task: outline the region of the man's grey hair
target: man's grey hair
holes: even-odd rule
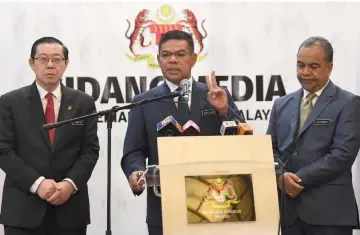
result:
[[[325,57],[324,60],[328,63],[332,63],[333,61],[333,49],[331,44],[328,40],[324,38],[319,36],[314,36],[316,37],[311,37],[305,40],[300,46],[298,50],[298,52],[303,48],[307,48],[316,45],[318,45],[323,48],[325,53]]]

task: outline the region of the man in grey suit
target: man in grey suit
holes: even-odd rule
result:
[[[325,39],[321,37],[310,37],[300,45],[297,56],[297,76],[302,88],[295,92],[279,98],[274,102],[267,132],[272,136],[274,159],[281,162],[285,168],[280,167],[276,169],[277,178],[280,200],[282,194],[284,195],[281,215],[282,235],[351,235],[353,228],[358,227],[358,217],[357,206],[352,185],[352,177],[351,168],[356,157],[360,146],[360,101],[359,97],[338,87],[329,79],[333,66],[333,50],[331,44]]]

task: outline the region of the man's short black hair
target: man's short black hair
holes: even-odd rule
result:
[[[192,35],[184,31],[176,30],[172,30],[174,31],[169,31],[162,35],[162,36],[159,43],[159,54],[161,49],[162,44],[169,40],[183,40],[187,41],[188,44],[192,54],[194,51],[194,43]]]
[[[58,44],[62,46],[63,50],[63,52],[65,60],[69,60],[68,59],[69,52],[67,48],[60,40],[53,37],[42,37],[34,42],[32,46],[31,51],[30,58],[35,59],[35,57],[38,45],[43,44]]]

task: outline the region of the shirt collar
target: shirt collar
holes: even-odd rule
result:
[[[174,92],[179,86],[173,83],[167,79],[165,79],[165,82],[168,86],[171,92]],[[191,81],[190,82],[189,92],[193,91],[192,90],[193,79],[191,78],[187,80]]]
[[[48,92],[49,91],[47,91],[43,88],[36,82],[36,84],[41,100],[44,99]],[[61,100],[61,86],[59,82],[59,85],[57,87],[52,93],[54,97],[55,98],[59,100]]]
[[[329,79],[326,84],[319,90],[314,93],[318,96],[316,97],[320,97],[320,96],[322,93],[324,89],[325,89],[329,82]],[[310,92],[304,89],[303,90],[303,96],[302,100],[304,100]]]

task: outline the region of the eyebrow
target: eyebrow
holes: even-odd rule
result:
[[[307,64],[311,66],[317,65],[315,66],[320,66],[320,63],[312,62],[314,63]],[[297,61],[297,64],[305,65],[305,63],[300,61]]]
[[[171,53],[183,52],[186,52],[186,50],[182,49],[181,50],[173,52]],[[160,52],[160,53],[165,52],[169,52],[170,53],[172,52],[165,50]]]
[[[45,53],[42,53],[37,56],[44,56],[42,55],[47,56],[49,56]],[[57,56],[55,55],[61,56],[63,55],[56,53],[58,54],[53,54],[50,56]]]

